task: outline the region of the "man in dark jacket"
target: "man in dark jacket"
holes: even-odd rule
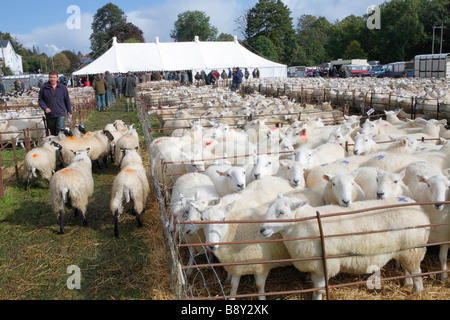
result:
[[[58,73],[54,71],[49,73],[49,81],[42,86],[39,93],[38,101],[40,106],[45,113],[46,116],[47,126],[52,135],[58,135],[59,131],[64,130],[65,125],[66,114],[70,123],[72,115],[72,109],[69,94],[66,86],[58,82]]]
[[[97,103],[97,109],[98,111],[105,110],[106,108],[106,92],[108,84],[104,78],[102,74],[98,74],[92,84],[92,88],[94,89],[96,97]]]
[[[126,77],[123,83],[123,94],[126,99],[126,110],[129,111],[131,106],[131,111],[132,110],[135,110],[135,99],[136,93],[135,89],[137,84],[136,79],[132,76],[131,72],[128,72]],[[131,101],[131,105],[130,104]]]
[[[243,78],[243,74],[239,67],[237,67],[235,72],[233,74],[233,81],[234,89],[237,91],[235,92],[239,92],[240,86],[242,82]]]

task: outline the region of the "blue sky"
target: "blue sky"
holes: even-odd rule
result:
[[[26,48],[39,47],[40,52],[45,52],[51,56],[63,50],[69,50],[80,51],[85,54],[90,52],[90,44],[91,26],[93,18],[98,9],[110,2],[115,4],[127,14],[128,21],[133,23],[143,30],[146,42],[154,42],[157,35],[161,42],[171,42],[170,33],[179,13],[189,10],[198,10],[203,11],[210,17],[211,24],[217,27],[220,33],[227,33],[241,37],[235,25],[234,20],[256,4],[258,0],[122,0],[60,0],[54,1],[44,0],[40,1],[32,0],[12,1],[1,1],[0,31],[12,33]],[[384,1],[366,0],[357,1],[343,0],[317,0],[313,1],[295,0],[282,0],[290,8],[295,27],[297,18],[304,14],[311,14],[317,16],[324,16],[331,22],[342,19],[351,14],[360,15],[364,14],[369,6],[379,4]],[[71,5],[77,5],[80,10],[80,21],[79,28],[71,29],[67,26],[67,21],[73,16],[73,12],[66,12]]]

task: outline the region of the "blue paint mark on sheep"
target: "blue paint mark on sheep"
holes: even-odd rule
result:
[[[328,165],[328,163],[326,163],[324,164],[320,165],[323,167]]]
[[[350,162],[346,160],[345,160],[340,163],[349,164]]]
[[[382,155],[380,155],[376,157],[378,161],[379,160],[381,160],[386,157]]]
[[[398,197],[398,201],[401,202],[405,202],[406,203],[409,201],[404,197]]]

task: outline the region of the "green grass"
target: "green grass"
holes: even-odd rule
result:
[[[120,226],[121,238],[114,239],[112,217],[109,211],[110,192],[113,180],[118,171],[118,166],[110,164],[108,169],[103,169],[94,173],[95,189],[94,194],[89,203],[87,217],[89,225],[82,228],[80,217],[73,217],[72,211],[66,210],[65,219],[66,233],[58,236],[59,226],[50,204],[50,198],[47,181],[32,182],[30,190],[25,191],[21,182],[11,182],[5,189],[5,197],[0,200],[0,299],[41,299],[45,300],[62,299],[152,299],[151,292],[147,285],[150,281],[150,273],[142,272],[149,267],[149,248],[145,241],[145,233],[137,229],[135,218],[128,214],[121,217]],[[142,132],[136,112],[125,112],[125,102],[119,99],[116,106],[105,112],[94,111],[85,123],[87,130],[91,131],[96,130],[117,119],[121,119],[128,124],[134,123],[142,138]],[[65,284],[69,276],[66,272],[69,265],[78,265],[81,270],[81,290],[69,290]]]

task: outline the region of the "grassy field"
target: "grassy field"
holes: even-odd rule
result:
[[[67,210],[65,215],[66,235],[57,235],[59,229],[56,217],[51,209],[48,182],[33,182],[29,191],[24,191],[21,181],[10,183],[5,189],[5,197],[0,200],[0,299],[40,300],[67,299],[131,299],[162,300],[173,299],[171,294],[167,263],[165,255],[158,208],[154,204],[153,193],[149,200],[148,209],[143,217],[144,228],[138,230],[134,217],[130,215],[121,216],[120,226],[121,238],[115,239],[113,235],[113,221],[109,209],[110,193],[113,180],[118,171],[118,166],[110,164],[108,168],[94,172],[95,189],[94,194],[89,203],[87,217],[89,224],[86,228],[82,226],[80,217],[74,217],[71,211]],[[85,125],[89,131],[100,129],[118,118],[129,124],[134,124],[142,138],[142,131],[136,112],[125,112],[125,103],[120,99],[116,106],[105,112],[93,111]],[[72,265],[78,266],[81,271],[81,289],[69,290],[67,286],[68,275],[67,268]],[[146,149],[141,149],[142,155],[148,165],[147,153]],[[143,137],[140,145],[145,148]]]

